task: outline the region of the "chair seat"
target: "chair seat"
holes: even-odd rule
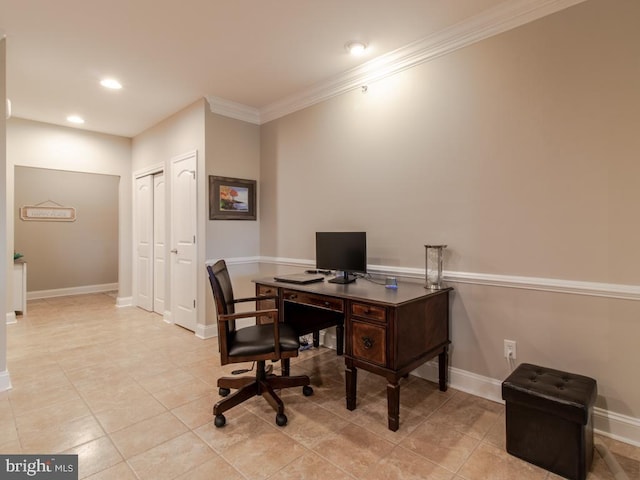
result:
[[[272,324],[264,324],[245,327],[237,330],[231,334],[228,350],[228,355],[231,357],[236,356],[241,357],[267,354],[275,351],[274,340],[274,329]],[[296,351],[299,347],[299,339],[297,334],[290,325],[283,323],[279,323],[280,347],[281,351]]]

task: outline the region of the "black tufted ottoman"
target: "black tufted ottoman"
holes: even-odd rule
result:
[[[506,404],[506,448],[508,453],[569,479],[584,480],[590,467],[593,456],[593,430],[592,413],[597,394],[597,385],[595,379],[525,363],[518,366],[514,372],[502,383],[502,397]]]

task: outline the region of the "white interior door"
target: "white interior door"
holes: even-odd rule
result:
[[[171,168],[171,310],[174,323],[190,330],[195,331],[197,320],[196,310],[197,276],[196,260],[197,206],[196,173],[197,163],[196,152],[187,155],[173,158]]]
[[[166,183],[164,173],[158,173],[153,175],[153,256],[154,260],[153,265],[153,311],[162,315],[165,313],[165,300],[166,290],[165,285],[166,263]]]
[[[136,240],[135,259],[136,264],[135,305],[147,310],[153,311],[153,199],[152,176],[149,175],[135,179],[135,236]]]

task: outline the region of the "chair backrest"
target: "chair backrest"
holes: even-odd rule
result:
[[[232,285],[226,264],[224,260],[220,260],[212,265],[207,265],[207,268],[211,285],[216,303],[216,309],[219,314],[231,314],[235,313],[235,309],[233,289]]]
[[[235,305],[232,285],[225,261],[220,260],[212,265],[207,265],[207,270],[216,306],[216,311],[218,315],[232,314],[235,313]],[[218,337],[221,353],[226,356],[226,347],[230,334],[235,331],[235,320],[231,320],[227,322],[218,322]]]

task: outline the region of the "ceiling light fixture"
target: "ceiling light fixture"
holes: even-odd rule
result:
[[[365,43],[359,42],[353,41],[355,42],[350,42],[345,45],[346,49],[353,55],[358,56],[364,54],[365,51],[367,47]]]
[[[68,121],[75,124],[84,124],[85,122],[83,118],[77,115],[70,115],[67,117],[67,121]]]
[[[100,83],[103,87],[115,90],[118,90],[122,88],[122,84],[118,81],[116,79],[110,78],[106,78],[102,80],[101,79]]]

